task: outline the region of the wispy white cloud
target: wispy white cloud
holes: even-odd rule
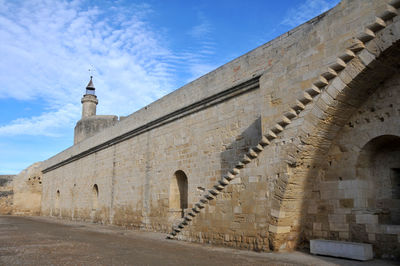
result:
[[[162,45],[155,31],[146,23],[144,17],[152,11],[148,5],[133,6],[129,8],[110,7],[106,13],[96,6],[86,6],[80,1],[60,1],[35,0],[19,2],[0,2],[0,57],[3,61],[0,65],[0,98],[11,98],[21,100],[38,100],[43,102],[47,109],[41,116],[21,118],[0,127],[0,135],[37,134],[52,136],[57,135],[57,131],[76,122],[80,115],[80,99],[84,91],[84,87],[88,80],[88,69],[94,66],[96,70],[94,79],[100,101],[98,113],[125,115],[165,94],[174,88],[170,60],[171,52]]]
[[[200,23],[192,27],[190,31],[187,33],[193,37],[199,39],[203,38],[208,37],[212,30],[212,26],[211,24],[202,12],[198,12],[198,18],[200,22]]]
[[[197,19],[199,22],[198,24],[193,26],[189,31],[188,34],[192,37],[198,39],[205,40],[203,39],[208,38],[213,29],[213,28],[210,22],[204,14],[203,12],[199,11],[197,13]]]
[[[205,35],[209,33],[210,31],[210,24],[203,22],[204,23],[194,26],[190,32],[190,36],[191,35],[196,38],[200,38]]]
[[[341,0],[305,0],[303,3],[288,10],[282,22],[283,25],[286,25],[291,27],[295,27],[299,25],[328,10],[337,4]]]
[[[107,114],[126,115],[176,89],[176,84],[183,82],[178,75],[184,76],[184,81],[188,82],[205,74],[218,66],[212,57],[215,53],[215,44],[212,37],[213,27],[205,15],[198,11],[198,23],[187,34],[194,39],[192,46],[180,51],[172,51],[164,44],[169,42],[164,40],[165,36],[161,34],[146,21],[154,12],[148,4],[122,6],[109,2],[106,7],[100,7],[82,0],[65,1],[35,0],[13,2],[0,0],[0,57],[3,61],[0,65],[0,98],[42,102],[44,111],[38,116],[20,118],[8,124],[0,125],[0,136],[13,135],[33,135],[58,136],[67,129],[69,133],[76,121],[80,119],[81,98],[89,77],[88,69],[94,67],[94,82],[99,100],[98,114]]]
[[[187,82],[191,81],[215,69],[218,65],[214,62],[212,63],[207,60],[211,58],[215,53],[216,49],[216,45],[212,37],[214,29],[212,24],[202,11],[197,11],[197,19],[199,23],[193,26],[188,33],[189,36],[195,39],[196,46],[189,50],[182,53],[185,58],[185,61],[190,72],[190,76],[187,80]]]
[[[37,135],[44,136],[57,137],[62,135],[65,133],[62,129],[66,127],[73,128],[74,119],[80,114],[80,109],[76,106],[71,104],[67,104],[61,109],[44,113],[42,115],[29,118],[20,118],[13,121],[9,124],[4,126],[0,126],[0,136],[12,136],[24,134],[24,135],[39,136]]]

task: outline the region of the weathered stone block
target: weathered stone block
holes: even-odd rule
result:
[[[269,232],[280,234],[283,233],[289,233],[291,229],[291,227],[289,226],[279,226],[271,225],[270,223],[269,228]]]
[[[366,214],[357,214],[356,217],[356,223],[361,224],[377,224],[378,222],[378,215]]]
[[[333,231],[345,231],[345,232],[349,231],[349,224],[345,223],[340,223],[330,222],[329,225],[330,230]]]

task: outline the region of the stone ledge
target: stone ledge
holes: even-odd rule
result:
[[[312,254],[325,255],[336,257],[346,258],[364,261],[373,259],[373,252],[371,244],[360,243],[339,241],[316,239],[314,240],[310,240],[310,251]]]

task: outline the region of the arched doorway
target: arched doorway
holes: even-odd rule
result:
[[[373,211],[378,215],[379,224],[385,224],[400,225],[400,137],[392,135],[382,135],[371,140],[362,148],[357,163],[357,177],[368,181],[369,185],[367,196],[368,208]]]
[[[177,216],[183,217],[185,209],[189,208],[188,207],[188,180],[186,174],[181,170],[179,170],[174,173],[170,183],[169,200],[169,206],[170,212],[175,213],[176,213],[176,217]]]

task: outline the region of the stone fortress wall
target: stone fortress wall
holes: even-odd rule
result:
[[[15,177],[15,175],[0,175],[0,214],[11,214],[13,211],[13,193],[14,195],[12,182]]]
[[[33,193],[41,193],[41,198],[32,209],[40,208],[40,215],[78,219],[170,233],[168,237],[259,250],[289,250],[307,245],[309,239],[320,238],[372,243],[377,256],[400,257],[400,179],[399,175],[400,101],[399,51],[400,23],[398,13],[400,1],[382,1],[344,0],[331,10],[211,72],[119,121],[40,164],[41,187]],[[26,181],[33,174],[21,173],[17,179]],[[26,209],[20,204],[16,211]]]
[[[41,211],[42,188],[43,176],[42,171],[43,169],[41,161],[32,165],[20,173],[14,178],[13,183],[13,190],[14,194],[13,203],[13,214],[20,215],[40,215]]]

